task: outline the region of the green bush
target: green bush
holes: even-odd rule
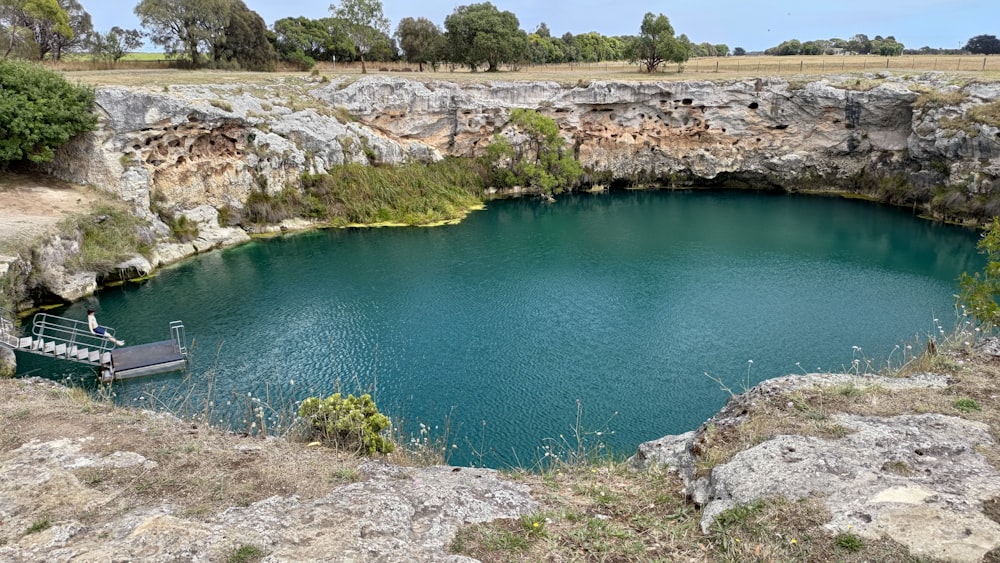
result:
[[[391,425],[389,418],[379,412],[371,396],[367,393],[356,398],[353,394],[343,398],[339,392],[323,400],[316,397],[311,397],[304,400],[299,407],[299,414],[306,422],[309,428],[310,438],[341,448],[354,450],[360,454],[387,453],[393,451],[394,446],[384,433]]]
[[[960,278],[961,292],[959,296],[959,303],[981,324],[988,329],[996,327],[1000,318],[1000,306],[997,301],[1000,291],[1000,220],[995,216],[977,245],[979,250],[986,255],[988,262],[983,271],[970,274],[963,272]]]
[[[6,168],[9,164],[26,161],[34,163],[50,162],[53,158],[55,149],[68,141],[77,134],[94,130],[97,118],[91,111],[94,100],[94,91],[89,88],[70,84],[59,74],[29,63],[0,59],[0,168]]]
[[[559,193],[578,184],[584,172],[572,153],[566,150],[564,140],[555,121],[533,110],[517,108],[511,111],[510,123],[519,131],[528,136],[529,140],[515,148],[504,136],[496,135],[487,150],[486,160],[490,168],[492,185],[499,187],[521,186],[538,188],[547,193]]]
[[[94,271],[100,274],[106,274],[112,271],[115,265],[138,254],[148,254],[149,246],[140,235],[140,230],[146,224],[122,205],[105,204],[99,207],[91,214],[72,218],[62,222],[61,230],[69,237],[78,237],[80,241],[80,252],[69,264],[77,271]]]

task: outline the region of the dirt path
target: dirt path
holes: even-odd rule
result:
[[[55,230],[60,221],[74,214],[85,211],[99,196],[91,189],[62,182],[44,175],[3,173],[0,177],[0,252],[9,252],[23,244]]]

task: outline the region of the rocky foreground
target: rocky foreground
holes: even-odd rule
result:
[[[220,433],[168,415],[118,408],[41,379],[0,380],[0,561],[227,561],[243,547],[270,561],[472,561],[449,550],[459,530],[472,524],[498,522],[534,514],[560,514],[550,506],[552,487],[536,477],[513,476],[491,470],[442,466],[418,467],[395,465],[389,460],[361,460],[323,448],[277,439],[255,439]],[[716,517],[728,508],[768,498],[807,499],[826,507],[825,533],[849,532],[867,540],[892,540],[923,560],[995,561],[1000,551],[1000,477],[997,435],[1000,400],[995,389],[996,361],[990,354],[966,360],[949,376],[923,374],[904,378],[823,374],[772,379],[737,397],[699,430],[646,443],[629,462],[632,472],[677,472],[684,486],[679,498],[697,507],[703,530],[709,532]],[[720,452],[715,442],[738,441],[735,437],[747,430],[746,441],[712,467],[706,460]],[[979,411],[928,412],[936,405],[954,405],[956,397],[974,397]],[[829,433],[803,427],[800,433],[774,433],[796,419],[821,422]],[[703,548],[697,560],[720,560],[721,552],[703,550],[709,539],[691,538],[689,543]],[[845,404],[844,413],[820,416],[823,401]],[[532,560],[539,552],[501,554],[498,559]]]

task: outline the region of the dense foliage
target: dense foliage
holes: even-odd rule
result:
[[[491,173],[491,184],[498,187],[532,187],[547,193],[558,193],[577,185],[583,173],[578,161],[565,148],[565,141],[561,136],[558,126],[554,120],[535,111],[524,109],[514,109],[511,113],[510,123],[516,134],[527,136],[529,141],[515,146],[504,136],[497,134],[488,148],[486,157]]]
[[[776,46],[765,50],[765,54],[778,56],[799,55],[828,55],[851,54],[869,54],[883,56],[901,56],[904,51],[904,45],[896,40],[893,36],[883,37],[877,34],[872,40],[866,34],[858,34],[847,40],[837,38],[813,40],[802,42],[796,39],[787,40]]]
[[[311,438],[336,447],[355,451],[360,454],[389,453],[394,449],[393,443],[385,434],[391,426],[389,418],[378,411],[377,406],[368,393],[357,397],[350,395],[343,398],[339,392],[325,399],[310,397],[303,400],[299,408],[299,415],[305,420]]]
[[[655,72],[664,62],[682,63],[688,59],[690,55],[689,45],[674,36],[674,30],[667,17],[662,14],[655,16],[650,12],[645,14],[640,29],[640,35],[631,41],[628,50],[630,60],[640,62],[647,72]]]
[[[997,301],[1000,296],[1000,218],[994,216],[991,223],[987,228],[978,245],[981,252],[986,255],[988,261],[983,271],[972,274],[963,273],[960,279],[961,292],[959,296],[960,302],[971,315],[981,324],[989,328],[996,328],[1000,319],[1000,306]]]
[[[416,225],[460,218],[480,203],[485,184],[483,172],[473,160],[455,158],[448,158],[429,164],[414,163],[401,166],[373,166],[350,164],[334,167],[325,174],[303,176],[302,190],[286,189],[276,195],[268,195],[262,191],[252,193],[246,202],[241,220],[252,223],[276,223],[291,217],[307,217],[335,224],[372,223],[387,222]]]
[[[225,68],[240,68],[252,70],[272,70],[277,55],[268,39],[263,19],[255,12],[249,10],[241,0],[142,0],[135,8],[135,12],[153,43],[162,47],[168,55],[182,56],[195,68],[207,63],[211,66]]]
[[[366,73],[365,56],[388,34],[389,24],[383,13],[382,3],[378,0],[342,0],[341,5],[331,5],[330,9],[340,28],[350,39],[356,48],[362,64],[362,73]]]
[[[519,22],[515,14],[509,11],[502,12],[489,2],[460,6],[446,18],[444,23],[447,33],[449,61],[464,64],[474,71],[485,64],[487,72],[497,72],[502,63],[518,63],[527,43],[527,36],[519,27]]]
[[[397,27],[396,36],[399,41],[399,46],[404,53],[405,60],[411,63],[417,63],[422,72],[424,62],[434,65],[445,57],[445,37],[439,28],[429,20],[425,18],[402,18]]]
[[[54,150],[78,134],[94,129],[97,117],[90,112],[94,101],[93,89],[69,84],[61,75],[32,64],[0,59],[0,168],[24,161],[39,163],[51,161],[54,156]]]
[[[1000,40],[994,35],[979,35],[969,39],[963,49],[971,53],[978,54],[1000,54]]]

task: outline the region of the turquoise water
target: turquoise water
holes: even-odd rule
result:
[[[934,318],[953,325],[957,275],[982,268],[975,232],[918,220],[905,211],[857,201],[734,191],[638,192],[567,196],[550,205],[531,199],[496,201],[456,226],[322,231],[253,243],[192,259],[143,283],[110,289],[57,313],[84,318],[87,305],[97,305],[99,319],[132,344],[164,339],[168,320],[184,320],[194,353],[190,380],[174,375],[115,384],[116,399],[124,404],[160,407],[184,395],[186,408],[198,410],[212,380],[213,419],[242,429],[248,392],[274,405],[333,391],[338,380],[344,392],[374,391],[380,408],[414,434],[423,422],[437,438],[448,428],[453,464],[532,465],[553,443],[575,447],[574,427],[589,432],[588,439],[627,456],[643,441],[695,428],[723,404],[728,397],[706,373],[734,389],[782,374],[845,369],[858,356],[879,364],[907,343],[921,344],[935,330]],[[54,361],[21,357],[21,372],[41,371],[79,378],[90,375]]]

